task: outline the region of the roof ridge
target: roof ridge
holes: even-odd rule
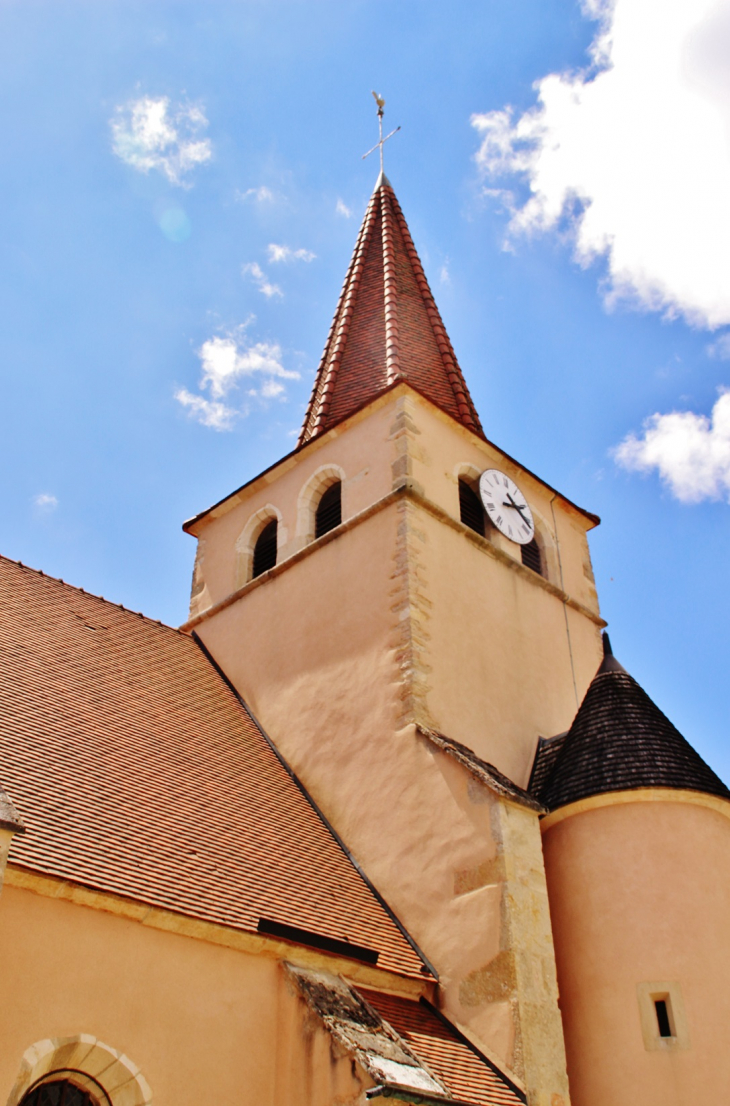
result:
[[[79,593],[86,597],[123,611],[127,614],[137,617],[150,624],[159,626],[179,634],[184,637],[190,636],[180,629],[146,615],[142,612],[136,611],[121,604],[89,591],[77,585],[73,585],[59,577],[57,577],[0,553],[0,560],[13,565],[53,583],[62,585],[62,587]]]
[[[386,377],[388,385],[401,378],[400,363],[400,351],[398,309],[393,236],[390,215],[392,219],[390,197],[395,198],[392,188],[383,181],[378,188],[381,193],[381,231],[383,250],[384,292],[386,359]]]
[[[388,193],[393,205],[393,213],[397,223],[415,276],[418,289],[427,312],[430,324],[453,392],[462,417],[472,424],[472,428],[483,437],[484,432],[448,335],[414,243],[406,220],[392,186],[388,183],[380,186]]]
[[[347,301],[354,299],[359,286],[366,248],[369,243],[376,216],[377,188],[371,196],[355,245],[338,300],[335,312],[325,344],[318,371],[307,408],[297,444],[297,448],[304,444],[306,430],[319,400],[319,408],[315,414],[310,436],[314,436],[320,432],[329,409],[333,389],[349,332],[353,311],[345,311]],[[329,354],[334,344],[334,351],[330,360]]]
[[[416,724],[416,730],[436,747],[459,763],[476,778],[500,796],[541,813],[545,813],[546,809],[529,790],[522,788],[493,765],[482,758],[469,747],[435,730],[426,727],[421,724]]]

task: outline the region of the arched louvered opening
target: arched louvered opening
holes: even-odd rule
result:
[[[67,1079],[55,1079],[43,1083],[32,1090],[21,1100],[20,1106],[98,1106],[97,1101],[92,1095]]]
[[[256,578],[276,565],[277,555],[277,539],[278,523],[277,519],[273,519],[262,530],[256,542],[254,549],[252,578]]]
[[[340,525],[342,518],[342,503],[341,498],[342,484],[338,480],[326,490],[320,499],[315,516],[315,538],[318,538]]]
[[[530,542],[521,546],[522,563],[533,571],[544,576],[540,547],[534,537]]]
[[[468,482],[464,478],[459,478],[459,493],[460,515],[461,522],[480,535],[485,537],[485,513],[480,498]]]

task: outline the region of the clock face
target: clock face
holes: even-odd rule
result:
[[[532,514],[523,495],[513,480],[497,469],[488,469],[480,476],[479,487],[481,500],[490,519],[500,532],[517,544],[528,544],[534,537],[535,530]]]

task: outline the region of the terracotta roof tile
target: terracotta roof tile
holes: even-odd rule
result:
[[[225,682],[191,637],[0,557],[0,778],[25,822],[27,832],[13,841],[10,860],[21,866],[208,921],[255,933],[260,917],[379,952],[378,967],[419,977],[424,964]]]
[[[404,217],[389,181],[381,174],[366,211],[318,371],[299,440],[300,446],[358,410],[398,380],[405,380],[429,400],[482,437],[482,427],[431,292]]]
[[[456,1099],[482,1106],[515,1106],[526,1102],[526,1096],[496,1065],[482,1054],[444,1017],[424,1001],[416,1002],[358,987],[357,991],[406,1042],[434,1075]]]

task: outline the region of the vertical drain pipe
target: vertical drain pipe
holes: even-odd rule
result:
[[[565,598],[563,598],[563,605],[572,679],[576,704],[577,710],[580,706],[577,690],[569,622]],[[557,524],[554,508],[554,501],[558,493],[554,493],[551,499],[550,504],[553,522],[553,528],[558,558],[561,590],[564,597],[566,593],[565,590],[561,555]]]

